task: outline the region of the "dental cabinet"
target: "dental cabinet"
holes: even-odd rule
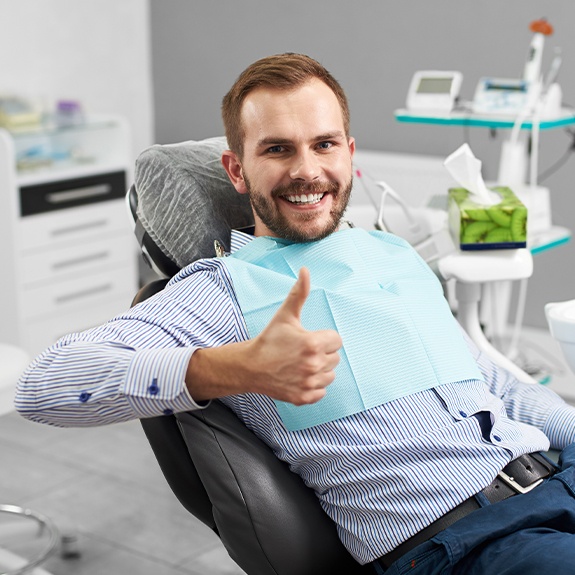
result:
[[[44,125],[11,131],[0,128],[0,243],[3,262],[0,286],[0,342],[19,346],[34,356],[65,334],[83,330],[102,323],[128,307],[138,285],[138,261],[124,201],[131,167],[129,128],[122,118],[93,118],[79,124],[66,126]]]

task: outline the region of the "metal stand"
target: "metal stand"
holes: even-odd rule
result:
[[[7,551],[0,550],[0,556],[8,563],[10,563],[8,571],[2,571],[0,575],[19,575],[30,572],[46,560],[55,549],[59,539],[59,533],[53,522],[45,516],[25,508],[11,505],[0,505],[0,513],[8,514],[32,520],[36,525],[38,536],[46,536],[47,542],[35,556],[29,559],[26,559]],[[33,574],[42,575],[51,575],[43,570],[36,570]]]
[[[446,280],[455,280],[455,295],[457,302],[457,319],[481,351],[485,353],[496,363],[511,372],[521,381],[532,383],[537,383],[533,378],[517,366],[508,358],[497,350],[487,339],[481,327],[479,316],[479,307],[483,286],[531,277],[533,266],[531,253],[525,248],[515,250],[498,250],[463,253],[459,251],[440,259],[438,263],[438,269],[442,277]]]

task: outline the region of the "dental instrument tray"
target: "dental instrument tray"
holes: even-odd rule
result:
[[[514,249],[527,247],[527,208],[508,187],[499,186],[490,188],[501,197],[501,201],[493,205],[486,205],[478,203],[470,198],[470,192],[464,188],[450,188],[448,195],[449,228],[454,242],[462,250]]]

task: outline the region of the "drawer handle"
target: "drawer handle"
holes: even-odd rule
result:
[[[55,304],[63,304],[75,300],[91,296],[97,294],[109,291],[113,288],[113,284],[109,283],[105,284],[84,290],[67,294],[64,294],[55,298]]]
[[[64,228],[55,229],[50,232],[52,236],[58,236],[71,233],[74,233],[88,229],[102,227],[108,225],[108,220],[104,219],[105,220],[98,220]]]
[[[65,260],[53,263],[52,268],[55,271],[83,264],[100,260],[107,259],[110,254],[107,250],[103,252],[95,253],[80,257],[72,259]]]
[[[46,199],[49,203],[56,204],[60,204],[65,202],[108,195],[112,192],[112,186],[109,184],[100,184],[98,185],[62,191],[54,192],[46,194]]]

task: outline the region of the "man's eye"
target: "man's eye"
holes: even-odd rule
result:
[[[331,148],[333,144],[331,143],[333,142],[321,142],[318,144],[318,148],[321,149],[326,150]]]
[[[267,149],[268,153],[276,154],[284,151],[284,147],[280,145],[276,145],[269,148]]]

